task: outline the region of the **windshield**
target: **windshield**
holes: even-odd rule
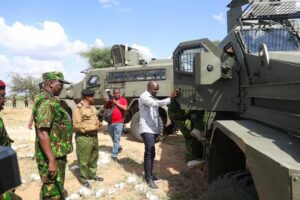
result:
[[[262,43],[266,44],[268,48],[268,51],[299,51],[300,49],[300,44],[299,39],[297,35],[291,34],[288,30],[284,28],[280,28],[276,29],[271,28],[269,29],[257,29],[243,30],[242,34],[244,39],[244,41],[250,53],[257,53]]]

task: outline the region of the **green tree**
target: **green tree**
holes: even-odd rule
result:
[[[15,72],[11,73],[10,74],[11,81],[10,85],[10,89],[12,93],[20,94],[21,93],[32,96],[36,95],[39,91],[39,87],[38,85],[41,81],[41,79],[36,78],[29,74],[25,76],[21,76],[19,73]]]
[[[214,40],[213,43],[217,46],[222,42],[219,40]]]
[[[91,48],[87,51],[81,52],[80,55],[85,58],[87,58],[89,63],[92,68],[104,68],[111,67],[110,54],[111,48],[98,48],[95,47]]]

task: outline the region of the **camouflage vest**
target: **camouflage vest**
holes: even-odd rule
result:
[[[36,132],[41,128],[49,128],[49,133],[51,150],[55,157],[60,157],[64,156],[73,151],[72,140],[72,136],[73,132],[72,129],[71,120],[68,114],[63,107],[60,106],[59,100],[55,99],[53,95],[45,91],[38,96],[34,103],[33,110],[33,116],[35,124]],[[48,160],[42,149],[39,142],[39,138],[36,137],[35,147],[35,151],[37,161],[42,160]]]

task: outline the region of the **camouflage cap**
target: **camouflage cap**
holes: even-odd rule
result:
[[[47,72],[43,73],[43,79],[44,81],[49,80],[58,80],[66,84],[70,84],[70,82],[64,80],[64,76],[63,73],[55,71],[51,72]]]

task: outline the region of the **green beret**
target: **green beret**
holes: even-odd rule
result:
[[[44,81],[49,80],[58,80],[66,84],[70,84],[70,82],[64,80],[64,76],[63,73],[55,71],[51,72],[47,72],[43,73],[43,79]]]

